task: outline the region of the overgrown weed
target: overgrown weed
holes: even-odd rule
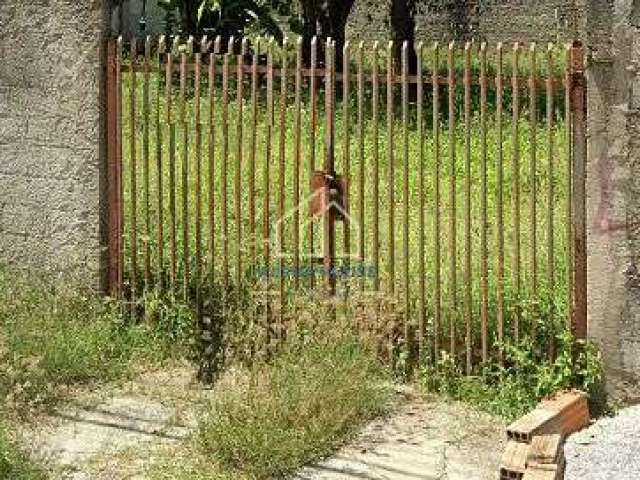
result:
[[[302,335],[286,343],[284,350],[270,361],[258,363],[246,369],[246,374],[234,388],[222,388],[208,407],[199,429],[198,436],[204,454],[209,455],[224,467],[256,479],[275,478],[294,471],[309,462],[328,454],[341,444],[356,427],[384,412],[390,392],[390,375],[377,359],[374,352],[366,347],[355,337],[347,335],[337,341],[328,341]]]
[[[590,396],[594,414],[602,413],[606,407],[606,399],[602,397],[603,368],[600,354],[592,343],[583,341],[575,341],[569,333],[565,331],[557,335],[558,354],[553,361],[539,351],[530,337],[524,337],[516,344],[503,346],[504,363],[494,360],[480,367],[478,371],[471,375],[465,375],[462,366],[446,352],[442,352],[436,365],[423,368],[420,376],[423,387],[429,392],[441,394],[454,399],[470,403],[485,411],[511,420],[528,412],[542,399],[558,391],[576,388],[587,392]]]
[[[132,323],[121,305],[103,298],[89,289],[79,287],[77,282],[54,281],[0,268],[0,396],[8,408],[23,414],[30,408],[49,405],[62,397],[65,389],[74,385],[108,381],[130,374],[138,367],[182,354],[183,346],[190,334],[175,326],[174,319],[182,314],[181,308],[164,303],[162,308],[150,301],[147,311],[157,317],[155,321]]]
[[[32,465],[10,436],[0,419],[0,479],[15,480],[44,480],[44,473],[37,467]]]

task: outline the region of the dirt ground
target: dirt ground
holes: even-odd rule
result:
[[[492,480],[497,478],[500,455],[504,448],[504,424],[500,421],[475,411],[464,405],[435,399],[423,399],[409,394],[396,413],[389,417],[372,422],[363,430],[355,442],[345,447],[333,457],[305,469],[297,478],[301,480],[354,480],[359,479],[382,480]]]
[[[155,479],[158,465],[191,459],[189,436],[196,426],[196,412],[212,391],[201,389],[193,377],[193,370],[182,364],[160,372],[147,373],[132,381],[90,392],[79,392],[73,404],[67,404],[23,428],[21,434],[32,455],[47,464],[53,479],[76,480]],[[299,480],[348,480],[352,479],[389,480],[484,480],[495,479],[503,443],[504,424],[498,420],[461,404],[418,395],[409,388],[399,386],[394,413],[367,425],[352,443],[344,447],[334,456],[305,469],[295,477]]]

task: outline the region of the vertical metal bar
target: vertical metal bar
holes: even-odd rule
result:
[[[176,288],[177,278],[177,237],[176,214],[176,192],[175,125],[173,122],[172,109],[173,58],[173,52],[177,51],[178,37],[176,37],[171,51],[167,55],[165,87],[166,121],[169,128],[169,195],[170,239],[170,281],[172,290]]]
[[[270,39],[267,48],[267,111],[265,141],[265,158],[263,174],[263,190],[264,194],[263,217],[263,250],[264,258],[266,290],[265,307],[267,330],[267,345],[270,341],[271,337],[271,296],[270,292],[271,284],[271,229],[270,198],[271,176],[270,171],[272,159],[272,136],[274,121],[274,96],[273,45],[273,39]]]
[[[222,128],[223,132],[221,178],[221,205],[222,227],[222,245],[223,279],[224,295],[228,294],[229,278],[229,239],[228,216],[228,174],[229,152],[229,87],[230,65],[230,57],[233,52],[234,39],[231,37],[228,42],[227,51],[223,56],[222,113]]]
[[[439,44],[435,41],[433,49],[432,86],[432,106],[433,110],[432,119],[432,123],[434,143],[434,172],[433,176],[434,192],[434,225],[433,229],[434,233],[434,359],[437,363],[440,353],[440,326],[442,322],[441,315],[441,262],[440,239],[440,172],[441,168],[440,149],[440,118],[439,67]]]
[[[488,305],[489,301],[488,268],[488,206],[487,163],[488,159],[487,144],[487,73],[487,45],[483,42],[480,48],[480,76],[481,98],[481,210],[481,330],[482,361],[486,363],[489,358],[489,334],[488,330],[489,318]]]
[[[117,46],[115,41],[110,40],[107,45],[107,77],[106,81],[107,129],[108,169],[109,241],[108,245],[109,265],[109,282],[107,292],[116,299],[120,294],[119,277],[120,254],[119,215],[119,208],[120,198],[118,184],[118,180],[120,169],[118,151],[118,87],[118,65]]]
[[[250,257],[253,269],[257,261],[256,254],[256,245],[257,241],[256,232],[256,201],[255,197],[256,193],[256,164],[257,142],[258,108],[258,60],[260,53],[260,48],[261,38],[257,38],[253,46],[252,59],[251,88],[251,108],[252,112],[251,143],[249,174],[249,227],[251,239],[250,244]]]
[[[183,275],[183,296],[186,301],[189,295],[190,273],[190,254],[189,203],[189,132],[186,109],[186,97],[188,61],[188,56],[192,51],[193,38],[189,37],[187,51],[181,52],[180,79],[180,125],[182,129],[182,162],[181,166],[182,222]]]
[[[496,144],[496,238],[497,255],[496,276],[496,318],[499,349],[498,354],[501,365],[504,360],[504,351],[503,347],[504,341],[504,225],[503,202],[504,174],[503,165],[503,93],[504,89],[503,82],[503,46],[500,42],[497,47],[496,56],[496,135],[497,139]]]
[[[144,246],[144,261],[145,289],[151,284],[151,255],[150,248],[151,230],[150,207],[150,178],[149,174],[150,152],[150,87],[149,89],[150,78],[151,37],[147,36],[145,40],[145,52],[143,70],[143,167],[144,201],[145,235],[143,242]]]
[[[208,83],[209,123],[209,128],[208,173],[208,216],[209,238],[209,271],[210,281],[213,282],[215,278],[216,252],[216,243],[215,239],[216,225],[216,209],[217,207],[215,199],[216,187],[216,150],[217,142],[216,127],[218,123],[216,109],[216,74],[217,56],[220,52],[221,37],[219,35],[214,42],[214,50],[209,56],[209,79]]]
[[[125,217],[124,206],[123,159],[124,148],[123,141],[123,106],[124,92],[122,78],[123,46],[123,37],[119,36],[117,43],[116,79],[117,87],[117,99],[116,103],[117,111],[117,153],[118,157],[117,164],[118,168],[117,173],[117,190],[119,202],[117,206],[118,216],[118,221],[117,225],[118,233],[118,277],[117,279],[119,298],[122,298],[124,286],[124,269],[125,265],[124,250],[124,225]]]
[[[512,161],[512,169],[513,225],[513,263],[512,267],[514,298],[514,315],[512,324],[514,339],[517,343],[520,338],[520,293],[521,289],[520,282],[520,265],[521,261],[520,246],[520,156],[519,129],[519,116],[520,112],[519,101],[519,60],[520,46],[516,42],[513,51],[512,94],[512,140],[513,144]]]
[[[424,165],[425,159],[424,155],[425,141],[423,112],[424,96],[424,44],[420,42],[416,45],[417,55],[417,90],[416,94],[417,112],[417,131],[419,142],[419,183],[418,187],[419,203],[419,303],[418,330],[418,359],[420,363],[424,362],[425,358],[426,308],[425,254],[425,205],[426,201],[425,190],[425,170]]]
[[[373,45],[372,88],[372,106],[373,166],[373,196],[372,200],[373,208],[373,243],[372,248],[373,264],[375,272],[374,283],[374,288],[377,292],[380,288],[380,267],[379,204],[380,169],[379,146],[379,61],[378,53],[379,44],[376,40]]]
[[[324,168],[325,174],[335,178],[335,156],[334,147],[335,142],[334,121],[334,79],[335,67],[334,42],[330,37],[326,43],[326,60],[325,65],[326,73],[325,77],[326,125],[326,144]],[[324,260],[325,278],[328,292],[331,297],[335,296],[336,291],[335,260],[335,213],[333,208],[328,208],[324,213]]]
[[[202,262],[202,137],[201,133],[202,129],[201,112],[201,84],[202,52],[195,53],[195,71],[194,86],[195,108],[195,269],[195,279],[197,318],[199,323],[201,319],[201,309],[202,305],[201,300]],[[207,45],[201,44],[203,48]]]
[[[471,42],[465,43],[464,60],[464,127],[465,149],[464,161],[465,167],[465,178],[464,189],[465,193],[464,218],[465,249],[464,254],[464,281],[465,285],[464,304],[465,327],[466,367],[466,373],[470,376],[472,369],[472,270],[471,257],[472,253],[471,236],[471,123]]]
[[[158,285],[161,289],[164,288],[164,208],[163,155],[163,126],[161,120],[161,102],[162,90],[161,86],[162,80],[162,56],[166,51],[166,40],[163,35],[159,41],[157,57],[158,72],[157,79],[157,91],[155,99],[155,122],[156,136],[155,140],[156,172],[157,176],[156,180],[157,206],[157,229],[156,233],[157,251],[157,263]]]
[[[138,268],[137,255],[137,249],[138,245],[137,236],[137,174],[136,127],[137,121],[136,114],[137,98],[136,100],[137,78],[136,70],[137,56],[137,42],[135,36],[131,41],[131,58],[130,62],[131,70],[130,74],[131,80],[129,100],[130,126],[130,141],[129,145],[130,161],[130,215],[130,238],[131,260],[131,303],[135,306],[137,293],[137,272]]]
[[[297,290],[300,285],[300,228],[300,210],[298,207],[300,204],[300,175],[302,139],[301,138],[302,133],[301,130],[302,123],[301,112],[302,83],[303,53],[303,41],[301,36],[296,43],[295,92],[295,104],[294,108],[295,112],[294,153],[294,207],[294,230],[293,234],[294,250],[294,285]]]
[[[388,210],[388,257],[389,293],[393,295],[395,292],[395,168],[394,135],[394,93],[395,75],[393,62],[394,42],[390,41],[387,47],[387,146],[388,168],[389,212]]]
[[[565,71],[565,144],[567,145],[566,168],[567,195],[566,204],[566,234],[568,266],[567,267],[567,279],[569,296],[568,300],[569,308],[569,312],[567,318],[567,323],[570,328],[572,324],[573,308],[575,299],[574,290],[574,255],[573,222],[573,174],[572,115],[572,97],[573,81],[571,65],[572,65],[572,45],[567,43],[565,57],[566,66]]]
[[[537,76],[537,55],[536,44],[532,43],[530,49],[529,103],[530,141],[530,180],[530,224],[529,231],[530,241],[529,246],[531,286],[531,295],[536,299],[537,287],[537,90],[536,86]],[[535,335],[535,321],[532,325],[532,330]]]
[[[404,312],[404,336],[405,346],[408,352],[412,351],[411,339],[410,316],[409,252],[409,224],[410,220],[409,213],[409,128],[408,124],[409,120],[409,53],[409,45],[407,41],[404,41],[402,47],[402,119],[403,143],[403,258],[403,268]]]
[[[311,58],[310,71],[310,101],[311,119],[309,144],[310,148],[309,155],[309,179],[313,176],[316,166],[316,147],[315,147],[317,128],[317,80],[316,73],[317,63],[318,37],[314,36],[311,42],[311,50],[310,54]],[[315,254],[314,221],[308,222],[309,248],[309,254],[315,265]],[[310,275],[310,284],[312,288],[315,283],[315,275]]]
[[[236,148],[234,188],[235,201],[234,208],[236,228],[236,281],[238,288],[241,284],[243,275],[242,272],[242,255],[244,246],[242,240],[242,198],[241,194],[242,182],[242,167],[244,151],[243,139],[244,105],[244,58],[246,54],[247,46],[247,38],[243,38],[240,51],[237,57],[237,83]]]
[[[365,119],[364,111],[365,105],[364,94],[365,82],[363,65],[364,61],[364,43],[362,40],[358,45],[357,67],[358,95],[358,115],[359,167],[359,186],[358,191],[359,197],[358,201],[359,219],[358,223],[359,237],[358,258],[360,263],[359,267],[364,267],[365,255],[365,171],[365,127],[364,123]],[[362,274],[360,285],[361,290],[364,290],[365,284],[365,276]]]
[[[554,253],[555,247],[554,224],[554,199],[555,195],[554,188],[554,156],[555,152],[554,143],[555,138],[554,131],[554,73],[555,69],[554,62],[554,45],[549,42],[547,50],[547,69],[546,92],[547,135],[548,185],[547,245],[548,273],[548,291],[553,293],[555,285],[555,258]],[[552,362],[555,358],[555,342],[556,338],[555,325],[555,312],[552,305],[549,321],[549,357]]]
[[[350,43],[346,40],[343,50],[343,92],[342,96],[343,106],[343,126],[342,130],[343,146],[343,173],[346,184],[344,195],[344,202],[347,211],[351,211],[350,206],[351,201],[350,196],[351,190],[350,186],[351,182],[351,163],[350,159],[351,123],[350,94],[351,78],[350,65],[351,61],[350,56]],[[346,256],[345,262],[348,266],[350,262],[349,257],[351,253],[351,240],[350,233],[351,223],[348,216],[344,220],[344,249]],[[345,299],[348,299],[348,281],[345,291]]]
[[[285,276],[284,272],[286,267],[285,260],[285,204],[286,194],[285,190],[286,160],[286,118],[288,61],[287,56],[288,44],[288,40],[285,36],[282,45],[281,65],[280,102],[279,148],[279,191],[278,214],[278,227],[280,267],[280,273],[279,277],[280,285],[280,310],[278,330],[278,338],[282,339],[284,325],[285,295]]]
[[[571,95],[572,111],[572,139],[573,191],[572,207],[573,211],[574,273],[574,302],[572,320],[572,332],[577,339],[585,339],[587,335],[587,266],[586,243],[586,194],[585,190],[587,145],[586,136],[586,81],[584,69],[584,48],[581,42],[577,41],[573,43],[571,55],[572,83]]]
[[[449,296],[450,355],[455,356],[456,352],[457,280],[457,231],[456,188],[456,153],[455,124],[456,120],[455,101],[455,42],[450,42],[448,50],[448,84],[449,122],[448,127],[449,147],[448,151],[450,176],[449,195],[449,217],[450,215],[449,248],[450,261],[449,270],[450,289]]]

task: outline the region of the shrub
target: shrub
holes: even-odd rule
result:
[[[505,347],[505,360],[504,365],[494,361],[483,366],[477,374],[469,376],[464,375],[461,367],[444,351],[436,367],[425,367],[421,373],[423,384],[427,391],[446,395],[454,399],[470,402],[491,413],[499,415],[507,419],[513,419],[529,411],[543,398],[557,391],[572,388],[576,388],[586,391],[594,401],[601,401],[600,395],[603,378],[602,364],[600,354],[590,342],[576,342],[578,354],[574,365],[572,349],[574,342],[568,332],[558,335],[559,352],[554,362],[537,352],[535,343],[526,338],[516,345]]]

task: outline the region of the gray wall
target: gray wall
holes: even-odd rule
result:
[[[98,285],[102,240],[100,198],[104,185],[101,151],[102,124],[101,85],[103,74],[101,67],[102,33],[107,23],[105,0],[32,0],[1,0],[0,8],[0,261],[50,270],[79,273],[94,285]]]
[[[584,0],[499,0],[467,2],[467,12],[472,38],[492,42],[508,42],[523,41],[550,42],[565,41],[584,31]],[[388,11],[388,2],[384,0],[356,0],[348,25],[348,35],[352,38],[371,40],[388,38],[390,34]],[[430,41],[448,41],[457,37],[457,16],[451,8],[434,8],[432,4],[444,2],[429,0],[417,0],[416,29],[417,40]]]
[[[118,32],[125,38],[130,38],[134,36],[141,37],[142,33],[139,27],[139,22],[142,10],[142,0],[123,0],[121,5],[114,9],[114,18],[112,18],[112,28],[114,32]],[[165,11],[159,7],[157,0],[148,0],[146,7],[146,15],[147,25],[145,34],[154,36],[165,33]],[[179,21],[179,15],[175,18]]]
[[[589,147],[587,182],[588,237],[588,318],[590,335],[600,346],[604,356],[610,392],[623,399],[640,401],[640,136],[640,0],[590,0],[587,29],[591,55],[588,73]]]

